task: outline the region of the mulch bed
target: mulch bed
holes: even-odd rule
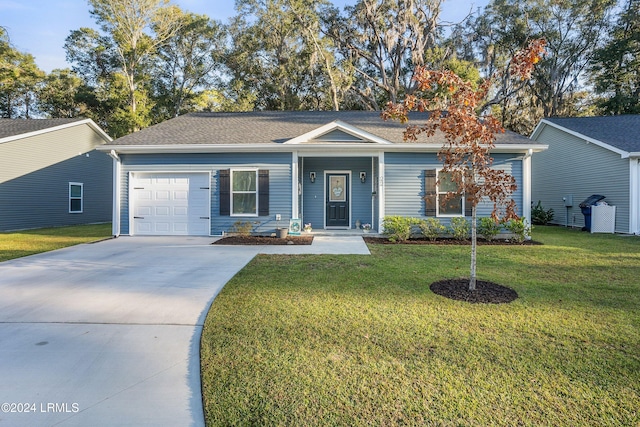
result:
[[[389,238],[381,237],[363,237],[366,243],[377,244],[389,244],[396,245],[400,244],[407,245],[471,245],[471,240],[460,240],[449,238],[439,238],[434,241],[424,238],[413,238],[400,242],[392,242],[387,239]],[[492,245],[498,246],[511,245],[541,245],[542,243],[531,240],[527,240],[521,243],[513,240],[500,239],[496,239],[489,241],[478,238],[476,244],[485,246]]]
[[[285,238],[281,238],[266,236],[228,236],[218,240],[211,244],[218,245],[311,245],[313,240],[313,235],[308,235],[292,236],[290,235]]]
[[[491,282],[478,280],[476,283],[476,290],[469,292],[469,279],[464,278],[458,279],[449,279],[435,282],[430,285],[430,289],[437,294],[451,299],[469,302],[470,303],[489,303],[494,304],[509,303],[517,299],[518,295],[516,291],[510,288]]]

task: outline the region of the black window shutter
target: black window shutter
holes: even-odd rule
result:
[[[219,188],[220,216],[230,216],[230,169],[224,170],[219,170]]]
[[[424,170],[425,182],[425,194],[424,198],[425,202],[425,216],[432,217],[436,216],[436,206],[437,194],[436,189],[437,175],[435,169]]]
[[[269,170],[258,170],[258,212],[259,216],[269,216]]]

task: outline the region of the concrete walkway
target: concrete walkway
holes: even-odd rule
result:
[[[122,237],[93,244],[87,244],[0,263],[0,426],[204,426],[199,370],[199,342],[205,318],[211,303],[223,286],[258,253],[283,254],[369,254],[360,236],[316,236],[311,246],[231,246],[211,245],[215,238],[171,237]]]

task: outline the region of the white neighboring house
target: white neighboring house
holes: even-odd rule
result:
[[[543,119],[537,126],[530,138],[539,143],[547,144],[549,149],[532,157],[532,202],[534,206],[539,200],[545,209],[553,208],[555,214],[553,222],[557,224],[578,227],[584,226],[584,217],[579,204],[590,196],[596,194],[605,196],[605,202],[616,207],[615,222],[615,232],[621,233],[640,234],[640,115],[613,116]]]

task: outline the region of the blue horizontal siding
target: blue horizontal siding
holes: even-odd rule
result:
[[[386,153],[385,158],[385,195],[386,207],[385,214],[389,216],[395,215],[408,217],[425,218],[425,203],[423,199],[425,194],[424,181],[424,171],[430,169],[438,169],[442,167],[442,163],[438,160],[436,154],[426,153]],[[523,200],[522,184],[523,180],[522,171],[522,157],[508,154],[499,154],[492,156],[494,160],[494,168],[502,170],[514,176],[519,189],[511,196],[515,200],[519,212],[522,212]],[[493,209],[493,204],[487,200],[478,204],[478,216],[490,216]],[[440,218],[443,224],[448,225],[450,218]]]
[[[231,231],[234,223],[248,221],[254,223],[255,232],[268,233],[274,231],[276,227],[288,226],[292,211],[291,170],[291,153],[204,154],[137,154],[121,155],[122,162],[121,175],[121,234],[129,234],[129,172],[187,172],[194,171],[211,173],[211,233],[215,235]],[[230,216],[221,217],[219,214],[220,208],[218,179],[220,170],[231,168],[253,168],[269,170],[269,183],[270,203],[269,216],[254,217]],[[275,221],[276,213],[281,215],[281,221]]]

